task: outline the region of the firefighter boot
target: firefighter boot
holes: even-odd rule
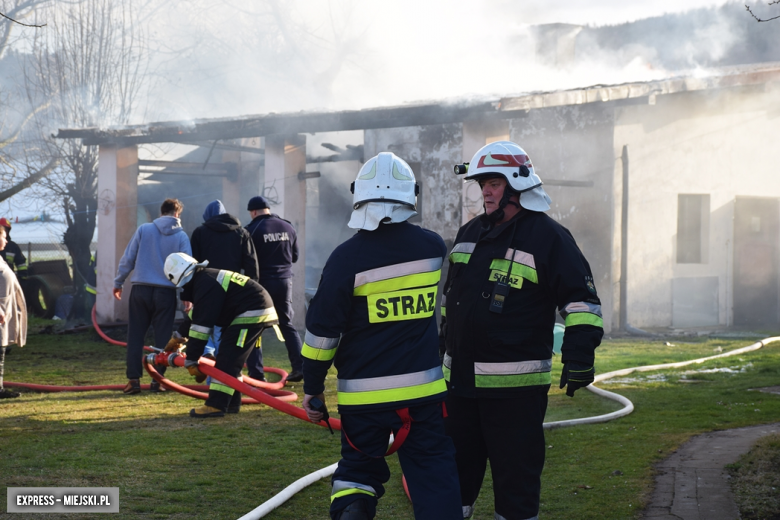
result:
[[[141,392],[140,379],[130,379],[127,383],[123,390],[123,393],[129,395],[137,394]]]
[[[224,417],[225,412],[217,408],[205,405],[200,407],[196,408],[190,410],[190,417],[197,418]]]
[[[369,520],[373,517],[369,517],[366,504],[364,500],[356,500],[347,506],[341,513],[338,518],[338,520]]]
[[[239,413],[241,406],[241,396],[240,392],[235,392],[231,398],[229,405],[228,403],[227,413],[234,414]]]

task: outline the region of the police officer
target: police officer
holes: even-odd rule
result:
[[[3,250],[0,250],[0,254],[7,263],[16,274],[18,279],[23,280],[27,278],[27,272],[28,268],[26,258],[18,244],[12,241],[10,237],[11,227],[10,221],[6,218],[0,218],[0,225],[6,229],[7,244]]]
[[[199,263],[193,258],[183,253],[173,253],[166,258],[164,269],[166,277],[177,287],[183,287],[182,299],[193,303],[190,321],[186,320],[179,330],[182,336],[189,339],[186,350],[186,366],[191,375],[201,382],[206,377],[198,369],[198,362],[215,325],[223,328],[215,364],[216,368],[241,380],[241,371],[251,350],[255,347],[264,328],[272,326],[278,322],[276,313],[268,293],[255,281],[246,276],[231,271],[207,268],[208,262]],[[221,417],[228,413],[239,413],[242,395],[230,387],[212,379],[205,405],[191,410],[189,416],[198,418]]]
[[[568,385],[567,396],[594,380],[594,351],[604,334],[600,303],[589,266],[569,231],[542,212],[549,209],[550,200],[526,153],[515,143],[504,141],[488,144],[477,152],[468,167],[467,179],[477,180],[482,188],[485,213],[465,224],[456,235],[442,303],[442,342],[444,371],[449,387],[446,428],[455,443],[464,519],[471,517],[489,459],[492,470],[496,519],[536,519],[539,509],[540,481],[545,453],[543,426],[551,377],[553,334],[556,307],[567,323],[562,349],[563,374],[560,388]]]
[[[446,248],[440,236],[405,221],[415,215],[417,186],[410,166],[392,153],[382,153],[363,164],[353,185],[353,212],[348,226],[359,231],[333,251],[324,268],[319,288],[308,309],[303,349],[304,393],[303,406],[312,422],[322,420],[323,414],[310,406],[315,396],[324,402],[324,380],[332,362],[338,370],[338,406],[342,427],[342,457],[333,476],[330,515],[333,520],[371,519],[375,517],[377,503],[390,476],[384,456],[397,449],[417,519],[460,519],[461,509],[452,442],[444,433],[442,400],[447,392],[437,350],[437,336],[434,312],[440,274]],[[390,432],[395,435],[394,444],[388,452],[387,445]]]
[[[258,281],[270,294],[279,317],[279,326],[288,354],[292,369],[286,380],[292,382],[297,382],[303,379],[301,350],[302,344],[300,336],[292,324],[294,314],[292,306],[292,264],[298,261],[297,233],[291,223],[270,212],[267,200],[260,195],[250,199],[247,208],[253,221],[245,227],[253,239],[259,262],[259,272]],[[250,377],[258,379],[263,377],[262,353],[261,349],[255,349],[247,362]]]

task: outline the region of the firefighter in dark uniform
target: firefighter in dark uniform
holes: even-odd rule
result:
[[[489,144],[478,151],[468,166],[467,179],[477,180],[482,188],[485,212],[460,228],[450,255],[450,266],[442,301],[441,349],[448,388],[446,429],[455,442],[464,518],[471,517],[489,459],[492,473],[496,519],[515,520],[537,518],[545,450],[543,426],[551,375],[555,313],[557,307],[566,324],[562,352],[563,372],[561,388],[568,384],[567,395],[572,396],[575,390],[591,383],[594,377],[594,352],[604,334],[600,303],[589,266],[569,231],[542,212],[548,210],[550,201],[526,153],[515,143],[504,141]]]
[[[270,294],[279,317],[279,328],[288,353],[288,358],[291,364],[291,371],[285,381],[296,382],[303,380],[301,350],[302,344],[300,336],[293,325],[292,288],[293,281],[292,264],[298,261],[297,232],[290,222],[270,212],[267,200],[259,195],[249,200],[248,207],[252,221],[246,227],[257,252],[259,267],[258,281]],[[262,349],[255,349],[247,362],[249,376],[256,379],[263,377]]]
[[[336,248],[325,265],[318,290],[308,309],[302,354],[304,358],[304,408],[312,421],[320,421],[324,415],[310,406],[314,396],[324,402],[324,380],[332,362],[338,370],[338,406],[342,426],[341,459],[333,476],[330,515],[333,520],[372,519],[390,473],[384,457],[397,449],[417,519],[460,519],[461,509],[452,442],[444,433],[442,403],[447,392],[437,350],[435,302],[446,247],[439,235],[405,221],[415,215],[417,185],[409,165],[391,153],[382,153],[366,162],[353,185],[353,211],[349,226],[360,231]],[[388,450],[390,431],[395,435],[394,445]]]
[[[207,262],[202,263],[183,253],[174,253],[167,257],[164,267],[166,277],[177,287],[183,287],[181,299],[193,303],[190,320],[186,320],[179,331],[188,341],[186,351],[186,368],[200,382],[206,378],[198,369],[198,362],[215,325],[223,328],[215,365],[217,369],[241,380],[241,371],[251,350],[255,347],[264,328],[278,324],[277,316],[269,295],[258,283],[244,275],[230,271],[206,268]],[[230,387],[212,379],[205,405],[191,410],[189,416],[199,418],[224,416],[225,413],[238,413],[241,403],[241,394]]]
[[[0,226],[2,226],[6,229],[7,245],[0,253],[0,254],[7,263],[16,274],[19,280],[25,280],[27,277],[27,260],[18,244],[12,241],[10,237],[11,227],[10,221],[6,218],[0,218]]]

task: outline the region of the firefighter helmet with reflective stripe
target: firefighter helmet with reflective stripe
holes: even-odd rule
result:
[[[164,266],[164,271],[166,278],[177,287],[181,287],[187,283],[192,277],[197,267],[204,267],[208,265],[208,260],[200,263],[194,258],[186,254],[178,252],[170,254],[166,259]]]
[[[9,231],[12,227],[12,226],[10,222],[7,218],[0,218],[0,226],[7,228]]]
[[[353,209],[357,209],[362,204],[369,202],[377,202],[400,203],[416,209],[416,197],[419,191],[412,169],[404,160],[389,152],[383,152],[368,160],[363,166],[358,173],[356,180],[352,183],[351,190],[353,194]]]
[[[475,180],[499,177],[504,177],[508,184],[509,190],[520,195],[520,205],[527,209],[534,211],[545,211],[549,209],[550,199],[542,187],[542,181],[535,172],[530,159],[524,150],[514,142],[506,141],[498,141],[486,145],[476,152],[469,165],[465,180]]]

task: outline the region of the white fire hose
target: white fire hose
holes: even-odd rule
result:
[[[751,345],[722,354],[681,362],[634,367],[614,371],[598,375],[594,379],[594,383],[585,388],[597,395],[621,403],[624,407],[617,411],[597,416],[544,423],[544,428],[549,429],[586,424],[590,424],[607,422],[630,414],[634,409],[633,403],[628,399],[618,394],[595,387],[593,384],[616,377],[628,375],[635,372],[643,372],[682,367],[712,360],[741,354],[757,350],[770,343],[780,341],[780,336],[766,338]],[[292,497],[296,493],[320,479],[331,476],[337,468],[337,462],[297,480],[272,498],[237,520],[256,520],[263,517]],[[389,443],[393,442],[392,434]]]

